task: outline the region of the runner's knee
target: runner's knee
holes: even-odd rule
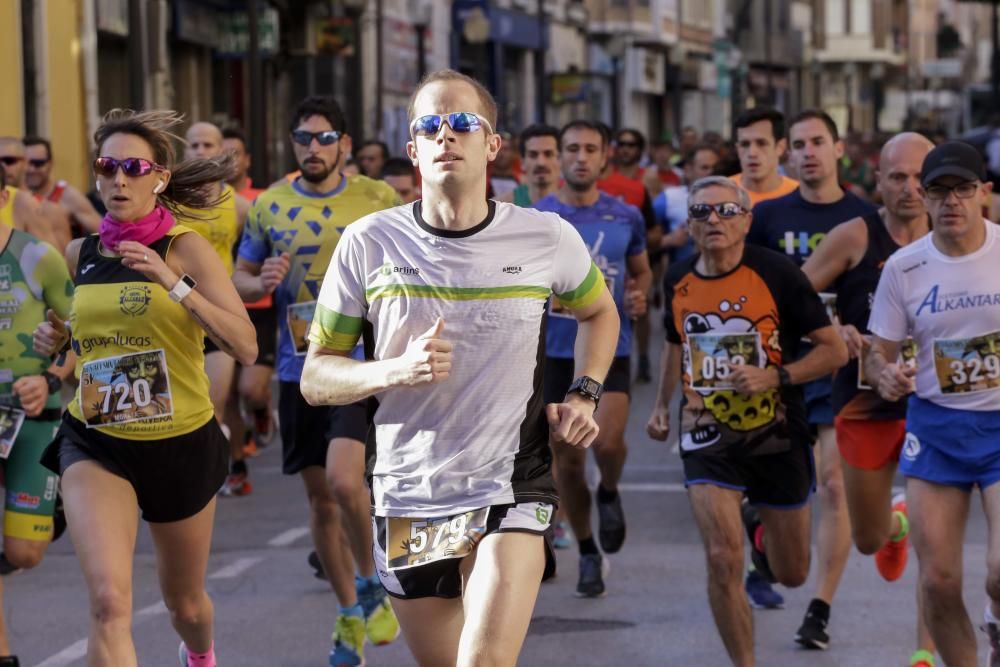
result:
[[[961,600],[962,590],[961,573],[949,571],[931,564],[923,567],[920,578],[920,584],[929,603],[929,607],[951,600]]]
[[[330,470],[327,473],[332,493],[338,504],[343,505],[350,503],[361,494],[364,493],[365,486],[363,477],[358,476],[355,470],[350,469],[346,465],[341,468]]]
[[[310,494],[309,499],[310,511],[314,521],[322,524],[326,524],[336,522],[338,518],[338,511],[337,504],[330,493],[318,494]]]
[[[91,598],[91,614],[94,621],[101,626],[120,626],[129,627],[131,623],[131,610],[132,606],[131,591],[128,587],[122,587],[110,582],[98,584]]]
[[[738,586],[742,578],[744,560],[742,550],[733,548],[730,544],[718,544],[709,546],[707,550],[709,582],[720,585],[733,584]]]
[[[876,553],[887,541],[889,536],[887,532],[860,525],[856,522],[852,524],[852,538],[859,552],[865,555],[871,555]]]
[[[239,393],[250,409],[255,409],[267,407],[271,398],[270,384],[266,383],[256,382],[251,374],[247,373],[243,373],[240,378],[239,387]]]
[[[176,623],[187,625],[199,625],[207,621],[206,606],[206,595],[202,590],[196,593],[180,594],[164,594],[164,603],[170,613],[172,620]]]
[[[15,540],[5,540],[3,552],[7,560],[13,565],[22,569],[32,569],[41,563],[46,549],[49,543],[47,542],[39,542],[37,546],[31,543],[25,544]]]

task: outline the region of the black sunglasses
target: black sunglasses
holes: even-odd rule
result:
[[[17,164],[23,160],[24,158],[20,156],[0,156],[0,162],[7,166],[12,166]]]
[[[300,145],[308,147],[314,139],[322,146],[328,146],[338,141],[343,136],[341,132],[334,130],[319,132],[311,132],[304,130],[292,130],[291,137],[294,142]]]
[[[48,164],[50,160],[46,158],[44,159],[29,159],[28,162],[29,165],[34,168],[41,168]]]
[[[713,210],[717,213],[720,219],[731,219],[747,212],[745,208],[736,203],[730,202],[724,202],[719,204],[709,204],[703,203],[691,205],[688,210],[690,220],[698,221],[707,221],[710,217]]]

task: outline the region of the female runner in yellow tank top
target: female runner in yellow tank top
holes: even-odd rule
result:
[[[35,331],[35,350],[49,355],[59,351],[70,341],[78,356],[79,390],[52,445],[47,449],[42,462],[60,474],[68,524],[90,594],[89,666],[133,667],[138,663],[131,635],[132,567],[139,511],[149,524],[155,547],[161,590],[174,627],[182,639],[180,660],[189,667],[215,667],[212,604],[204,588],[217,492],[226,475],[227,445],[213,414],[204,367],[203,340],[206,335],[242,363],[252,363],[257,353],[253,326],[219,256],[205,239],[174,222],[173,214],[181,206],[204,209],[217,205],[204,186],[227,177],[229,161],[193,160],[174,166],[171,128],[181,121],[174,112],[111,111],[94,136],[99,155],[94,165],[97,187],[108,210],[99,234],[72,241],[65,255],[76,284],[69,330],[53,316]]]

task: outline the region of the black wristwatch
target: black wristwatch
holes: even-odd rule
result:
[[[594,401],[596,410],[604,390],[603,385],[589,376],[582,376],[573,381],[566,394],[577,393]]]
[[[40,374],[46,379],[48,386],[48,392],[50,395],[58,393],[61,390],[63,382],[59,377],[47,370]]]
[[[793,384],[790,375],[786,369],[782,366],[778,366],[776,367],[779,383],[779,388],[786,388],[794,385]]]

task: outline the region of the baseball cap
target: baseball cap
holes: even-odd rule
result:
[[[979,151],[971,145],[960,141],[948,141],[936,147],[926,156],[921,169],[921,183],[925,187],[938,178],[945,176],[955,176],[968,181],[985,181],[986,177],[983,159]]]

